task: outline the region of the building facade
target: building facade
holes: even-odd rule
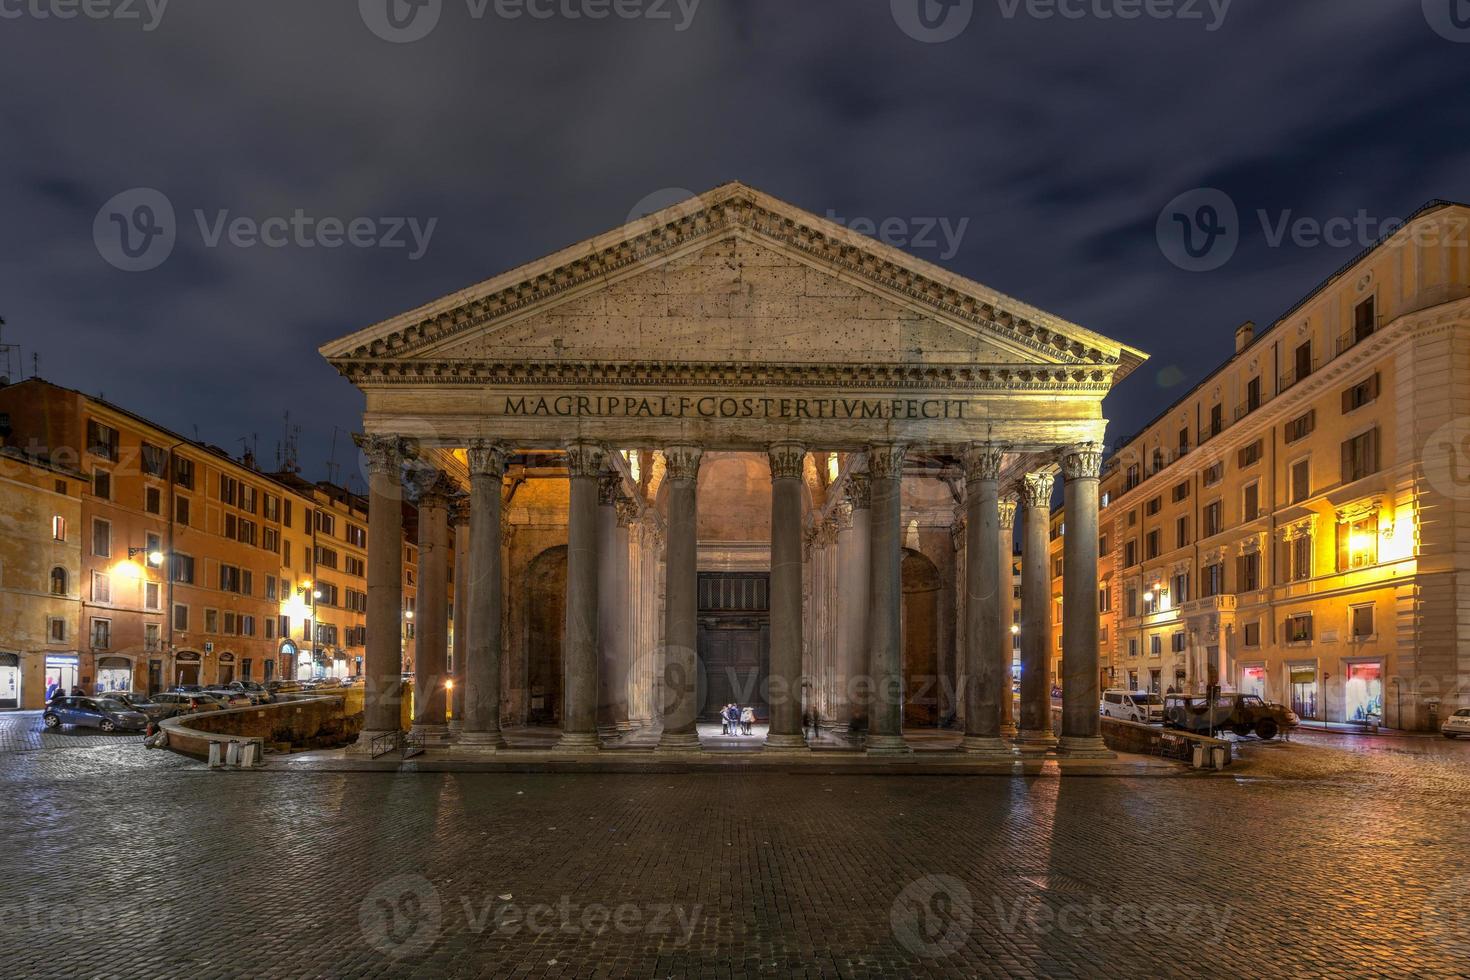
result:
[[[564,751],[592,751],[619,729],[650,726],[665,751],[697,751],[696,722],[725,696],[757,708],[770,725],[767,748],[801,749],[806,720],[864,732],[870,753],[905,752],[902,730],[962,715],[968,748],[1007,754],[1005,707],[1010,703],[1012,513],[1021,538],[1019,746],[1026,751],[1056,751],[1049,704],[1052,631],[1046,549],[1052,486],[1061,473],[1069,522],[1084,529],[1096,523],[1103,395],[1144,359],[1140,353],[736,183],[324,346],[320,352],[367,396],[362,445],[370,471],[370,539],[396,538],[402,517],[390,502],[410,496],[418,501],[415,690],[443,689],[449,605],[449,499],[469,490],[463,745],[495,750],[504,723],[557,723]],[[368,552],[368,733],[396,730],[400,651],[384,638],[404,601],[396,556]],[[1060,750],[1080,755],[1100,752],[1094,608],[1065,609],[1068,681]],[[440,702],[415,696],[415,730],[428,745],[449,739]],[[1066,540],[1063,559],[1074,582],[1096,573],[1095,534]]]
[[[1348,265],[1268,329],[1239,328],[1233,357],[1134,437],[1120,443],[1101,476],[1099,636],[1111,682],[1135,689],[1201,691],[1211,682],[1286,703],[1305,719],[1424,729],[1470,700],[1470,595],[1467,486],[1470,349],[1470,208],[1437,203],[1421,211],[1406,227]],[[1064,577],[1053,576],[1053,592],[1061,595]]]

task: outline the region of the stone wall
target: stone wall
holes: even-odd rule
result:
[[[362,728],[362,692],[348,692],[357,694],[356,712],[350,712],[345,696],[317,696],[262,705],[202,713],[165,721],[163,726],[168,735],[168,748],[178,753],[199,758],[208,758],[210,742],[234,738],[243,740],[258,739],[267,744],[288,745],[294,750],[340,747],[353,741]]]

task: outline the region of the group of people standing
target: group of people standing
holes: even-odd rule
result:
[[[753,725],[755,721],[755,714],[752,707],[747,706],[743,708],[733,703],[729,703],[721,709],[722,734],[751,735]]]

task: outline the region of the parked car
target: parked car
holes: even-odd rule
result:
[[[228,707],[244,707],[253,705],[255,701],[251,696],[242,691],[225,688],[213,688],[204,690],[202,694],[220,701]]]
[[[1102,695],[1101,714],[1105,717],[1146,724],[1162,723],[1164,719],[1164,702],[1162,697],[1157,694],[1141,691],[1129,691],[1125,689],[1109,689]]]
[[[298,692],[302,689],[299,682],[292,680],[278,680],[269,681],[266,686],[267,690],[273,695],[283,693],[291,693]]]
[[[224,705],[212,698],[205,697],[201,694],[186,694],[175,692],[164,692],[153,696],[154,702],[170,709],[171,713],[167,717],[223,709]]]
[[[1212,709],[1207,694],[1171,694],[1164,697],[1164,725],[1168,727],[1209,735],[1223,729],[1229,729],[1239,737],[1254,733],[1263,740],[1270,740],[1282,731],[1299,727],[1299,717],[1283,704],[1268,702],[1256,695],[1233,692],[1220,693]]]
[[[190,694],[200,692],[204,690],[203,685],[195,684],[184,685],[180,684],[170,688],[170,692]]]
[[[131,692],[110,692],[104,695],[99,695],[99,700],[111,699],[119,701],[132,710],[140,712],[153,721],[172,716],[176,711],[170,706],[156,702],[148,696]]]
[[[1447,738],[1454,739],[1462,735],[1470,737],[1470,708],[1461,708],[1443,722],[1441,728],[1442,732]]]
[[[145,730],[149,723],[148,717],[142,713],[131,709],[124,702],[103,698],[67,696],[53,699],[43,712],[43,721],[46,727],[53,730],[65,726],[98,728],[105,732]]]
[[[258,704],[269,703],[272,699],[270,692],[262,685],[257,682],[249,681],[234,681],[225,686],[227,690],[234,690],[242,692],[251,698],[252,702]]]

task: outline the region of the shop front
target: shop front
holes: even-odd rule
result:
[[[1315,661],[1308,662],[1295,662],[1287,664],[1291,708],[1302,720],[1322,720],[1318,669]]]
[[[1380,659],[1345,662],[1344,720],[1350,723],[1373,724],[1381,723],[1383,714],[1383,663]]]
[[[225,651],[220,654],[218,659],[217,684],[222,687],[228,685],[236,679],[236,656],[233,652]]]
[[[132,662],[128,658],[116,656],[97,657],[95,688],[97,694],[132,691]]]
[[[1240,671],[1239,692],[1258,696],[1264,700],[1270,700],[1267,693],[1267,675],[1265,663],[1247,663],[1241,665]]]
[[[80,688],[80,657],[75,654],[48,654],[45,661],[46,697],[48,702],[57,691],[67,693]]]
[[[173,685],[197,685],[201,683],[201,655],[195,651],[182,651],[176,654]]]
[[[0,653],[0,711],[18,709],[21,705],[21,667],[19,655],[14,653]]]

